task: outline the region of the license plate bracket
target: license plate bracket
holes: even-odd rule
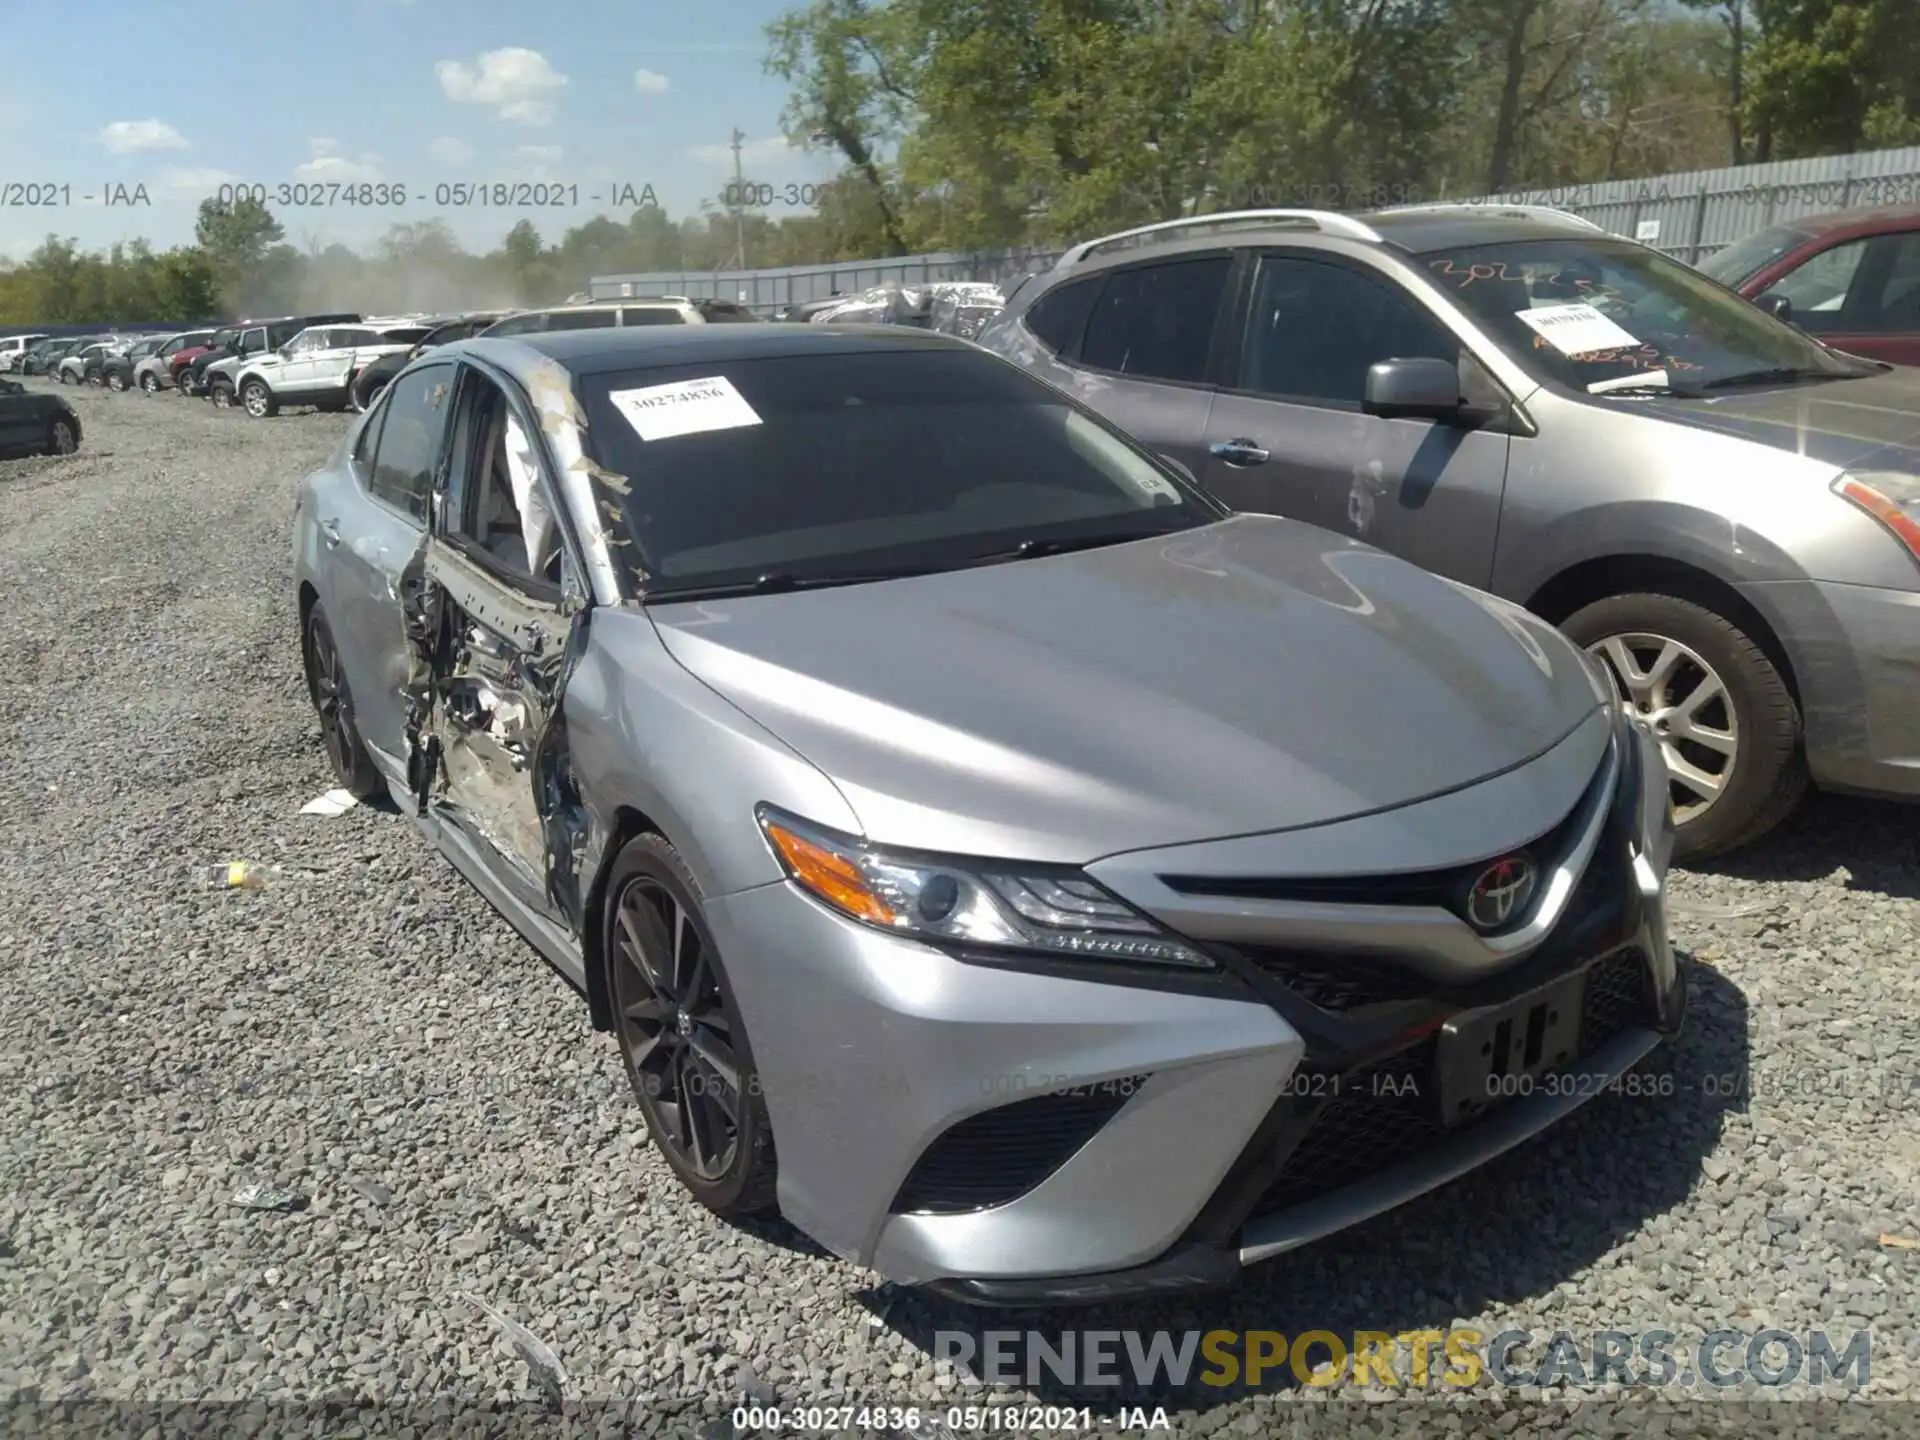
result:
[[[1448,1125],[1464,1124],[1506,1100],[1530,1094],[1540,1076],[1563,1068],[1576,1060],[1586,977],[1583,971],[1499,1005],[1461,1013],[1442,1026],[1436,1050],[1436,1065],[1442,1122]]]

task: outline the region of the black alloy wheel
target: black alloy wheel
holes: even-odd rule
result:
[[[303,645],[308,691],[321,727],[323,741],[336,782],[361,799],[378,794],[381,782],[356,728],[353,703],[336,642],[323,611],[316,603],[308,616]]]
[[[659,835],[642,835],[622,850],[609,883],[607,947],[616,1032],[630,1081],[663,1157],[700,1202],[722,1215],[740,1216],[764,1212],[774,1204],[775,1171],[771,1130],[745,1034],[732,1000],[717,946],[699,908],[696,885],[674,848]]]

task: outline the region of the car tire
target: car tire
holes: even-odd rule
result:
[[[242,408],[253,418],[271,418],[277,414],[279,405],[270,388],[262,380],[248,380],[240,389],[239,396]]]
[[[48,427],[46,441],[48,455],[70,455],[78,450],[79,438],[73,423],[63,416],[54,418]]]
[[[1563,632],[1606,663],[1626,701],[1653,725],[1671,767],[1719,781],[1718,791],[1701,804],[1706,792],[1687,779],[1675,779],[1673,790],[1676,815],[1675,859],[1696,861],[1733,850],[1760,838],[1790,816],[1811,783],[1802,748],[1802,716],[1784,677],[1759,643],[1728,618],[1696,603],[1663,593],[1614,595],[1582,608],[1562,623]],[[1692,714],[1672,716],[1685,703]]]
[[[370,381],[364,380],[356,381],[351,393],[351,402],[354,410],[359,413],[366,413],[376,404],[390,381],[384,377]]]
[[[124,392],[131,388],[126,376],[121,372],[115,371],[108,378],[107,382],[110,388],[117,392]]]
[[[309,696],[321,727],[323,742],[336,783],[362,800],[377,797],[385,786],[357,730],[354,707],[342,660],[322,607],[316,602],[308,613],[302,633],[303,661]]]
[[[236,398],[232,386],[216,380],[209,388],[208,397],[216,408],[234,408]]]
[[[158,393],[161,387],[157,375],[151,372],[142,375],[140,382],[140,388],[144,395],[152,395]]]
[[[700,1203],[724,1218],[739,1219],[776,1209],[777,1170],[772,1131],[748,1041],[716,943],[704,918],[699,886],[676,850],[664,837],[647,832],[629,841],[615,858],[605,890],[605,965],[621,1059],[656,1147],[670,1168]]]

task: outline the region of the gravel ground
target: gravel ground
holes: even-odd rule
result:
[[[387,1416],[559,1398],[597,1424],[600,1401],[634,1400],[633,1425],[684,1433],[748,1398],[794,1404],[890,1403],[944,1407],[989,1396],[932,1361],[936,1330],[1223,1329],[1634,1331],[1872,1329],[1870,1396],[1905,1406],[1781,1407],[1779,1428],[1839,1435],[1843,1417],[1916,1420],[1920,1252],[1882,1238],[1920,1237],[1913,1086],[1920,1083],[1920,845],[1912,811],[1820,797],[1780,836],[1712,872],[1677,876],[1676,935],[1693,960],[1695,1006],[1666,1097],[1603,1096],[1547,1136],[1416,1206],[1264,1267],[1222,1298],[993,1319],[881,1285],[775,1225],[748,1234],[688,1202],[646,1144],[609,1038],[591,1033],[585,1006],[399,817],[364,808],[330,820],[295,813],[329,783],[298,671],[288,514],[296,477],[324,458],[348,420],[303,412],[261,423],[187,399],[79,393],[88,436],[80,456],[0,464],[0,747],[0,1255],[0,1398],[289,1401],[394,1401]],[[1358,1432],[1752,1434],[1761,1416],[1712,1398],[1657,1405],[1647,1393],[1507,1392],[1471,1411],[1430,1401],[1352,1408],[1357,1389],[1257,1395],[1195,1387],[1160,1398],[1174,1433]],[[289,867],[268,891],[203,890],[198,872],[237,857]],[[293,1214],[241,1208],[233,1196],[254,1183],[303,1197]],[[1042,1400],[1112,1412],[1116,1394],[1040,1390]],[[564,1377],[522,1358],[528,1332],[557,1355]]]

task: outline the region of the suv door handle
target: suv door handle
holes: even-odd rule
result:
[[[1231,466],[1250,466],[1265,463],[1269,458],[1269,450],[1259,447],[1252,439],[1237,438],[1229,440],[1214,442],[1209,447],[1210,453]]]
[[[341,542],[338,519],[325,519],[320,522],[319,527],[325,542],[329,549],[338,546]]]

